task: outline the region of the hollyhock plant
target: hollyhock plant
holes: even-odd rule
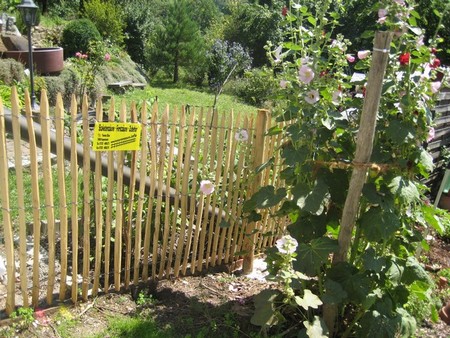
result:
[[[343,36],[333,33],[339,14],[331,11],[339,7],[336,1],[326,0],[313,7],[297,3],[289,7],[289,14],[283,22],[286,34],[281,63],[273,63],[271,71],[279,79],[291,84],[275,93],[282,103],[272,112],[279,124],[269,132],[281,134],[280,156],[283,160],[283,187],[264,186],[243,204],[253,206],[250,218],[254,220],[265,215],[288,218],[287,232],[297,241],[295,271],[276,258],[292,252],[284,248],[285,242],[280,240],[268,252],[266,262],[285,282],[282,296],[269,293],[266,307],[262,301],[260,308],[273,309],[273,317],[286,324],[285,313],[299,313],[311,323],[317,323],[318,336],[326,336],[326,327],[334,332],[330,336],[369,336],[379,329],[379,336],[389,336],[399,329],[400,322],[408,322],[409,329],[402,327],[402,336],[414,336],[415,322],[408,299],[419,288],[421,292],[430,292],[432,285],[425,280],[419,286],[413,270],[420,266],[415,256],[416,249],[421,247],[423,238],[418,229],[432,228],[442,233],[447,216],[438,209],[424,203],[427,190],[418,177],[428,177],[433,168],[433,160],[425,144],[433,139],[433,108],[440,88],[447,84],[447,75],[432,53],[431,46],[437,42],[424,40],[422,36],[432,36],[415,26],[419,14],[414,11],[412,1],[380,0],[373,10],[378,11],[377,37],[390,38],[385,46],[357,52],[358,61],[353,68],[348,66],[354,56],[349,53],[350,42]],[[371,155],[363,164],[356,161],[359,149],[360,125],[367,112],[364,108],[376,97],[378,105],[373,109],[377,114],[371,123],[375,133]],[[348,234],[343,229],[344,212],[354,173],[360,172],[366,170],[355,205],[353,227]],[[373,66],[381,70],[381,59],[387,60],[386,68],[379,88],[374,88]],[[408,279],[399,277],[392,281],[394,271],[409,271],[415,276]],[[310,279],[294,284],[295,273],[306,275]],[[275,304],[295,307],[282,312]],[[343,235],[350,235],[348,242],[342,241]],[[352,76],[352,69],[357,69],[359,76]],[[343,260],[333,261],[343,252]],[[274,323],[261,322],[261,326],[270,326]],[[443,73],[444,80],[438,80],[438,73]],[[312,296],[304,290],[315,290]],[[257,322],[257,311],[251,322]],[[316,310],[320,300],[324,306]],[[274,173],[280,168],[272,166]]]

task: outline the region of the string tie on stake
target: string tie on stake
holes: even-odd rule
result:
[[[376,51],[384,53],[388,53],[391,51],[387,49],[382,49],[374,47],[373,50],[374,51]]]

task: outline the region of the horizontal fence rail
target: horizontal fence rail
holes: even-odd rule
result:
[[[285,220],[269,217],[277,208],[263,212],[261,221],[249,225],[242,213],[243,202],[262,185],[283,186],[280,176],[281,160],[277,154],[273,159],[273,169],[256,174],[254,169],[275,153],[282,143],[281,135],[263,136],[272,123],[268,111],[260,110],[256,116],[245,116],[231,112],[222,114],[199,108],[158,107],[157,102],[149,108],[145,102],[138,108],[134,103],[128,108],[124,102],[116,104],[113,97],[107,108],[98,102],[94,112],[89,112],[87,98],[83,99],[81,112],[74,97],[70,108],[65,110],[60,94],[55,107],[49,108],[46,92],[42,91],[40,113],[31,112],[29,96],[25,96],[25,110],[19,106],[17,92],[13,87],[11,112],[7,111],[0,103],[0,205],[2,211],[0,217],[0,256],[6,259],[6,294],[0,301],[0,308],[8,315],[18,306],[37,306],[45,299],[47,304],[70,299],[75,303],[102,292],[117,291],[148,280],[199,272],[207,268],[225,264],[229,265],[270,245],[285,231]],[[115,123],[137,123],[142,127],[139,150],[93,151],[94,124],[97,120]],[[30,160],[28,168],[22,162],[24,141]],[[13,148],[14,170],[8,170],[8,152]],[[209,180],[214,188],[211,193],[202,185]]]

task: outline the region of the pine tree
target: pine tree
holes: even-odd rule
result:
[[[173,73],[173,82],[176,83],[179,79],[179,71],[180,67],[194,63],[204,53],[203,42],[201,37],[199,28],[195,22],[191,18],[189,13],[190,9],[187,0],[172,0],[168,9],[167,15],[159,32],[155,46],[157,50],[158,57],[163,57],[160,61],[171,66]]]

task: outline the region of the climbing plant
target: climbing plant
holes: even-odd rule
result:
[[[270,50],[273,69],[278,78],[280,87],[278,98],[288,103],[277,113],[277,122],[284,122],[284,127],[276,126],[269,130],[270,135],[281,133],[286,140],[280,150],[284,168],[281,174],[286,187],[263,187],[243,205],[251,220],[258,220],[258,210],[279,205],[278,211],[270,217],[288,217],[291,223],[287,229],[290,237],[285,237],[266,253],[270,275],[283,286],[282,291],[265,291],[256,298],[257,310],[252,319],[254,324],[267,328],[288,321],[303,326],[302,335],[312,337],[333,336],[408,337],[414,334],[416,322],[407,305],[412,296],[426,297],[434,285],[415,256],[418,247],[428,247],[422,233],[424,229],[431,228],[442,234],[449,221],[443,213],[429,204],[426,187],[420,181],[433,170],[433,159],[424,146],[434,135],[432,108],[439,89],[445,80],[436,51],[436,41],[425,44],[423,30],[416,25],[420,18],[412,1],[394,0],[380,1],[374,8],[377,14],[377,30],[390,32],[394,40],[384,48],[350,53],[350,43],[344,36],[333,34],[339,18],[341,1],[326,0],[306,6],[292,2],[283,12],[286,34],[284,42]],[[356,162],[354,157],[367,86],[369,69],[375,52],[388,55],[388,64],[382,85],[371,158],[367,163]],[[349,250],[342,250],[342,220],[352,174],[358,167],[367,169],[367,177],[358,201]],[[271,159],[259,169],[269,171]],[[344,252],[343,259],[336,259],[338,252]]]

